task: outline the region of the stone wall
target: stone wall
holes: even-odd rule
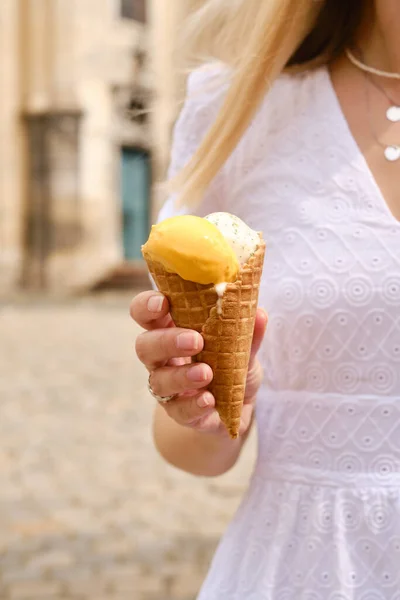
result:
[[[1,0],[0,5],[0,80],[2,90],[0,104],[0,275],[0,291],[17,285],[21,265],[22,205],[24,182],[23,143],[21,132],[21,123],[19,119],[20,91],[21,83],[19,77],[19,48],[17,30],[18,4],[17,0]]]
[[[89,286],[123,260],[120,188],[120,149],[123,143],[151,150],[154,181],[163,180],[168,162],[171,130],[178,110],[178,99],[183,80],[175,70],[174,43],[187,7],[185,0],[148,0],[148,23],[144,25],[120,17],[118,0],[3,0],[0,4],[0,71],[2,87],[7,92],[2,95],[0,118],[1,145],[0,150],[0,288],[2,292],[18,287],[22,271],[32,273],[31,252],[26,250],[25,232],[35,183],[29,176],[29,142],[31,146],[25,119],[48,114],[50,118],[72,112],[81,112],[79,140],[75,151],[78,169],[73,170],[72,148],[68,148],[68,137],[59,136],[51,152],[51,188],[53,195],[50,219],[58,220],[53,237],[73,229],[74,210],[78,211],[82,234],[67,244],[58,240],[52,247],[46,262],[47,279],[51,288],[59,291]],[[151,92],[152,101],[149,125],[142,128],[127,121],[119,109],[120,91],[131,85],[134,74],[134,52],[138,49],[148,55],[137,77],[137,84]],[[155,218],[160,202],[154,187],[151,217]],[[57,125],[50,135],[55,139],[64,125]]]

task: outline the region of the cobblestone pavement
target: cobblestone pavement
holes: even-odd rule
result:
[[[137,329],[128,318],[129,297],[112,295],[64,302],[22,301],[0,305],[0,600],[194,600],[218,540],[237,506],[252,467],[254,452],[254,439],[237,467],[224,477],[215,480],[197,479],[172,469],[159,458],[152,446],[150,435],[152,403],[145,390],[146,374],[134,358],[133,346]]]

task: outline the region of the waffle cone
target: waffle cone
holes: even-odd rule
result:
[[[193,329],[201,333],[204,339],[204,347],[201,353],[196,356],[194,360],[208,364],[213,369],[214,377],[208,388],[215,398],[217,410],[232,439],[239,436],[240,419],[243,405],[249,360],[257,307],[259,290],[265,251],[265,242],[262,240],[256,252],[242,268],[236,281],[228,284],[221,300],[219,311],[217,306],[218,296],[213,285],[203,285],[182,279],[179,275],[167,272],[162,265],[145,257],[150,272],[158,288],[169,300],[172,317],[177,327]]]

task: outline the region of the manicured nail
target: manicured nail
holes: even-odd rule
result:
[[[148,311],[153,313],[157,313],[161,312],[164,300],[164,297],[160,295],[154,295],[149,298],[147,305]]]
[[[190,351],[188,350],[198,350],[200,346],[199,341],[199,335],[193,332],[186,332],[179,335],[176,340],[176,344],[178,349]]]
[[[203,382],[207,380],[207,372],[204,366],[202,365],[196,365],[188,370],[187,375],[188,379],[193,382]]]
[[[199,408],[205,408],[213,405],[211,394],[207,393],[200,395],[197,400],[197,404]]]

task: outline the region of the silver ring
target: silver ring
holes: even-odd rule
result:
[[[150,383],[151,374],[150,372],[147,383],[148,390],[151,395],[157,402],[162,403],[160,404],[166,403],[174,399],[179,394],[175,394],[168,396],[163,397],[156,394],[153,390]]]

